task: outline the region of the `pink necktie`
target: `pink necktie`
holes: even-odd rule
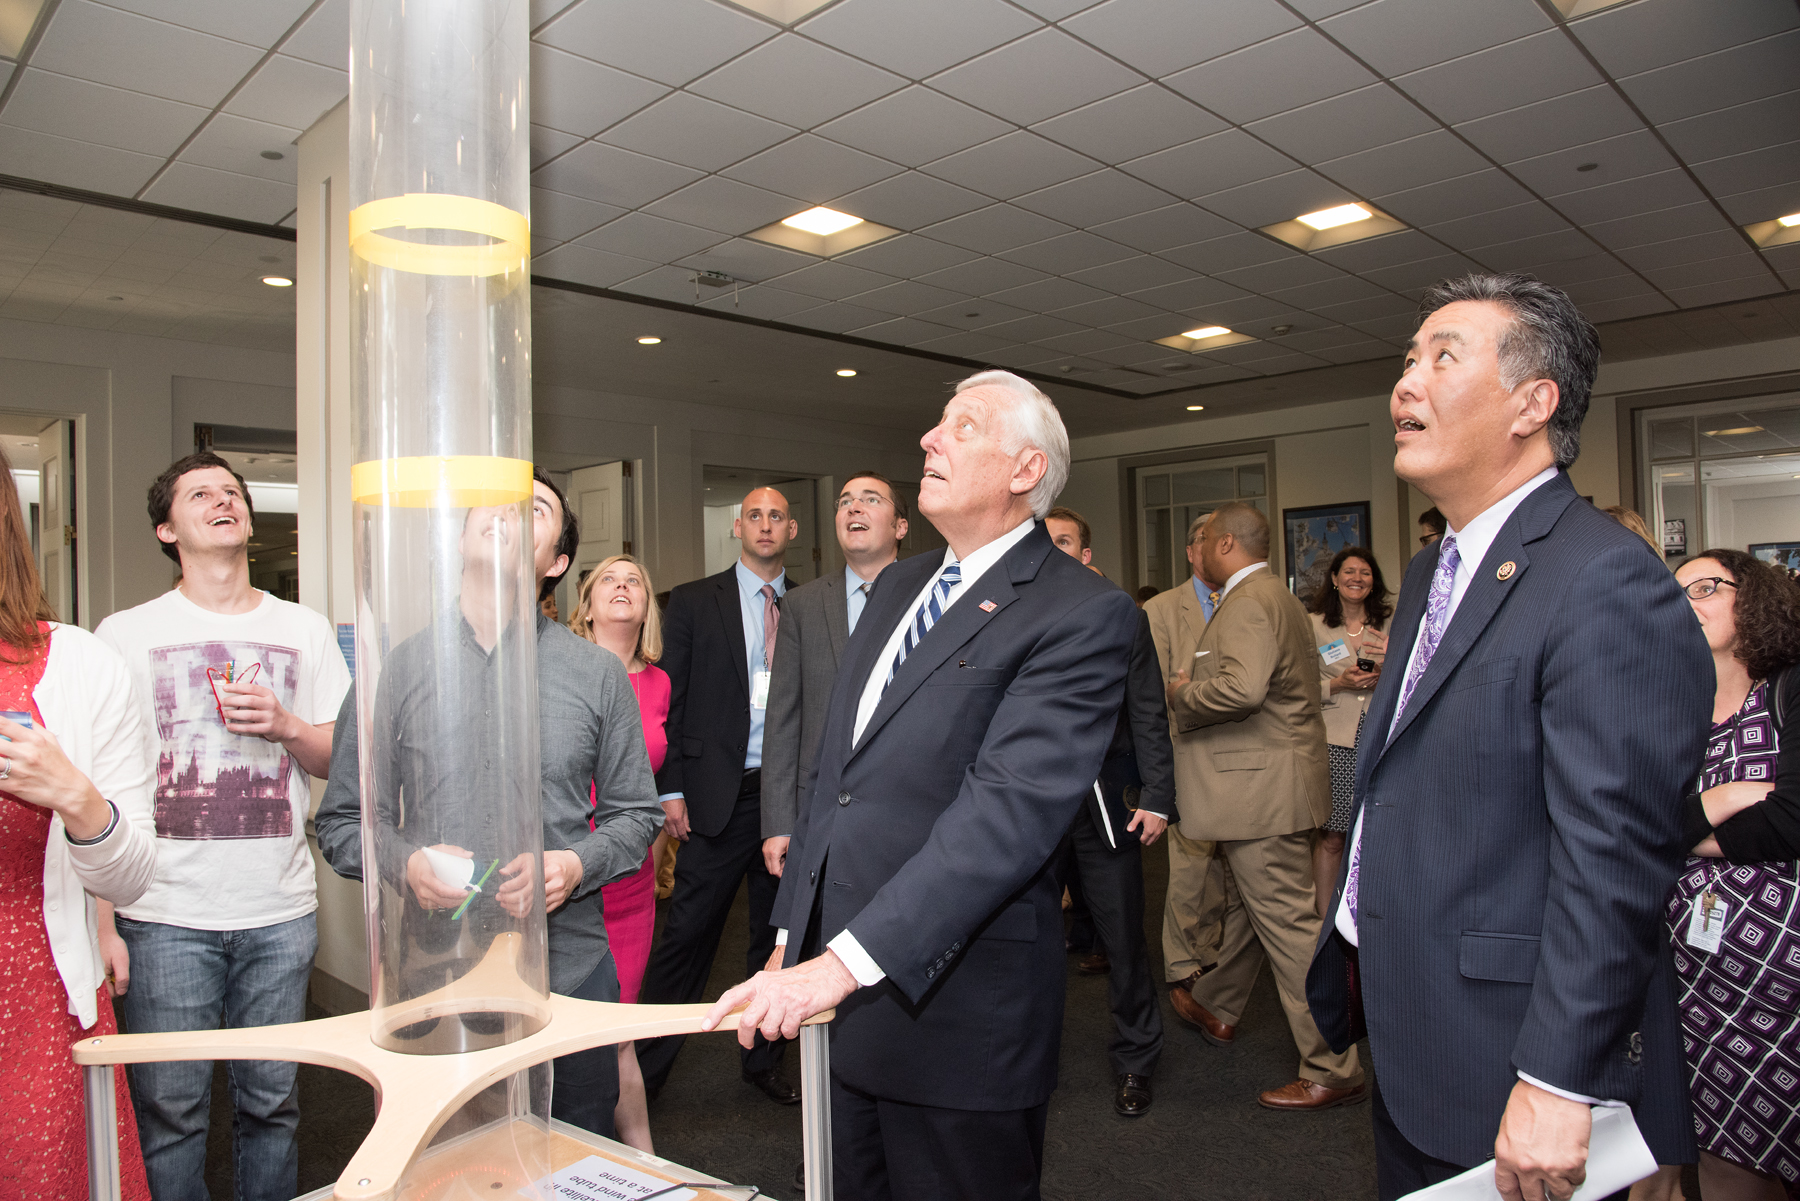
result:
[[[772,585],[766,584],[759,590],[764,599],[764,669],[771,667],[776,642],[779,618],[779,612],[776,602],[776,596]]]

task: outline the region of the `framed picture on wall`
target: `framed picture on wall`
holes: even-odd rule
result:
[[[1370,505],[1365,501],[1283,510],[1284,545],[1289,587],[1303,601],[1309,602],[1319,587],[1324,584],[1331,560],[1337,552],[1349,547],[1368,545]]]
[[[1748,546],[1749,553],[1758,559],[1792,571],[1800,570],[1800,542],[1790,542],[1753,543]]]

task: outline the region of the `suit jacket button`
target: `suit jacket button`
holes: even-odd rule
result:
[[[837,799],[840,806],[847,806],[851,803],[852,797],[848,792],[841,792]]]

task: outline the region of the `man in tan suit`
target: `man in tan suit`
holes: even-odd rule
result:
[[[1177,824],[1168,827],[1169,876],[1162,933],[1165,981],[1184,995],[1201,975],[1215,968],[1219,957],[1225,906],[1224,869],[1213,842],[1185,837]],[[1193,574],[1191,579],[1148,600],[1144,605],[1164,680],[1191,663],[1202,633],[1219,599],[1219,589],[1202,578],[1199,559],[1202,529],[1210,518],[1210,513],[1194,519],[1187,532],[1187,557]],[[1171,716],[1171,738],[1177,733]]]
[[[1367,1092],[1354,1045],[1340,1055],[1330,1050],[1310,1014],[1304,981],[1320,931],[1311,861],[1312,834],[1329,816],[1329,776],[1316,653],[1310,620],[1299,600],[1268,569],[1268,519],[1252,506],[1235,501],[1215,511],[1200,538],[1201,576],[1224,581],[1218,606],[1189,657],[1192,669],[1176,672],[1166,689],[1175,732],[1177,803],[1185,836],[1216,841],[1226,868],[1227,902],[1219,967],[1173,998],[1177,1015],[1217,1045],[1229,1045],[1264,959],[1269,960],[1301,1059],[1298,1080],[1259,1095],[1265,1108],[1314,1110],[1363,1101]]]

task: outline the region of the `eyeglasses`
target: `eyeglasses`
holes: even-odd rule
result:
[[[1694,580],[1685,586],[1684,590],[1687,596],[1693,600],[1705,599],[1715,594],[1720,584],[1737,588],[1738,584],[1722,577],[1702,577]]]
[[[1442,536],[1436,533],[1428,533],[1419,535],[1418,541],[1420,546],[1424,546],[1436,541]]]
[[[872,492],[865,492],[857,496],[846,493],[838,497],[835,508],[839,511],[848,510],[854,503],[859,503],[868,508],[877,509],[889,503],[885,497]]]

